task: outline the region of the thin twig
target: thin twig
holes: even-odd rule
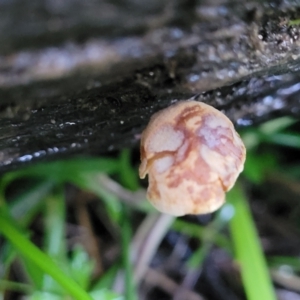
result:
[[[108,191],[112,193],[124,202],[132,206],[136,206],[140,204],[142,199],[146,199],[146,193],[144,189],[141,189],[137,191],[133,192],[123,187],[115,181],[109,177],[103,174],[102,174],[98,176],[99,180],[99,184],[100,184]]]
[[[163,214],[149,214],[145,219],[137,231],[133,239],[131,247],[132,249],[132,257],[134,264],[134,276],[137,284],[141,281],[158,247],[174,220],[174,216]]]
[[[281,271],[283,270],[272,269],[271,272],[272,279],[277,283],[286,288],[287,289],[297,291],[299,294],[300,290],[300,277],[293,274],[286,272]]]

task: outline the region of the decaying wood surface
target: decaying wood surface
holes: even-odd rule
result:
[[[142,130],[154,112],[177,101],[191,98],[208,103],[225,112],[237,126],[248,126],[279,115],[290,114],[298,116],[300,108],[300,40],[300,3],[296,1],[233,1],[228,0],[200,1],[137,1],[133,0],[121,1],[59,1],[53,0],[43,1],[18,0],[0,2],[0,171],[19,167],[29,162],[66,156],[77,153],[102,153],[135,145],[139,139]]]

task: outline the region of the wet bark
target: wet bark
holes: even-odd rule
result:
[[[30,162],[75,154],[92,153],[98,154],[136,145],[141,132],[154,112],[176,101],[192,98],[211,104],[226,113],[237,126],[249,126],[276,116],[289,114],[299,116],[300,100],[300,3],[296,1],[199,1],[137,1],[133,0],[121,1],[67,1],[47,0],[41,1],[17,0],[0,2],[0,171],[16,168]]]

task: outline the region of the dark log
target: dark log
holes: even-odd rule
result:
[[[0,171],[17,168],[29,162],[87,153],[101,154],[138,144],[139,135],[154,112],[178,100],[193,98],[210,104],[222,110],[238,126],[248,126],[285,114],[299,116],[300,100],[300,4],[296,1],[223,1],[219,0],[209,1],[170,1],[100,1],[16,0],[0,2]]]

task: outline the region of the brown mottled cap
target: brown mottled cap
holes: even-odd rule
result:
[[[230,120],[222,113],[209,105],[195,101],[181,101],[153,115],[147,127],[141,135],[141,164],[139,170],[140,177],[144,178],[148,173],[149,179],[149,186],[147,192],[147,199],[161,212],[178,216],[189,214],[203,214],[215,211],[225,202],[225,194],[234,184],[238,176],[243,169],[246,153],[245,146]]]

